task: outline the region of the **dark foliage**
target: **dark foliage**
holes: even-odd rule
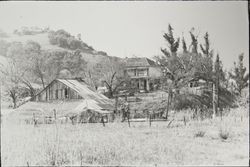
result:
[[[239,60],[238,59],[238,63],[237,65],[235,61],[234,63],[234,67],[233,72],[231,72],[229,73],[230,77],[231,78],[236,82],[235,89],[236,89],[236,93],[240,95],[241,97],[242,90],[247,87],[248,87],[249,78],[249,74],[247,73],[246,72],[246,67],[243,66],[243,61],[244,55],[242,54],[244,53],[240,54],[238,58]]]
[[[89,46],[85,43],[79,38],[78,39],[73,36],[69,33],[62,29],[55,31],[50,31],[48,36],[49,38],[50,43],[53,45],[57,45],[63,48],[69,49],[72,50],[76,50],[78,49],[83,51],[92,53],[95,50],[90,46]]]

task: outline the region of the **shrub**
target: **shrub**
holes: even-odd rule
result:
[[[223,129],[221,128],[219,132],[219,136],[221,139],[226,140],[228,139],[230,133],[228,129]]]
[[[60,29],[62,30],[52,31],[50,31],[48,35],[49,40],[51,45],[57,45],[63,48],[69,49],[71,50],[75,50],[79,49],[87,52],[92,53],[92,51],[94,51],[93,47],[92,47],[88,45],[82,41],[76,38],[69,33],[64,30]]]
[[[201,130],[197,130],[199,131],[196,131],[194,136],[197,137],[204,137],[205,133],[205,131]]]
[[[222,120],[224,121],[220,123],[219,132],[219,134],[218,134],[221,139],[226,140],[230,137],[231,128],[232,124],[231,125],[231,120]]]

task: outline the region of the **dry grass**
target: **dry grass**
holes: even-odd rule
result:
[[[126,123],[112,123],[108,124],[104,127],[100,124],[90,124],[74,125],[66,124],[58,125],[58,129],[53,125],[39,125],[37,128],[32,125],[19,125],[11,124],[6,121],[2,124],[1,138],[2,154],[2,164],[5,166],[11,166],[36,165],[41,165],[46,166],[55,164],[60,165],[134,165],[142,166],[158,164],[158,166],[165,165],[248,165],[248,121],[231,121],[235,118],[228,117],[222,120],[231,125],[230,138],[223,142],[218,135],[220,131],[221,123],[219,118],[213,121],[207,120],[200,122],[191,122],[185,127],[182,122],[173,122],[170,128],[167,127],[168,122],[153,122],[151,128],[147,122],[137,123],[131,123],[130,129]],[[205,132],[202,138],[198,137],[194,137],[194,131],[198,131]]]

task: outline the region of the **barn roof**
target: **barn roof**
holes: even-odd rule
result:
[[[129,67],[135,67],[144,66],[148,67],[149,66],[156,66],[156,63],[154,61],[144,57],[137,57],[135,58],[127,58],[126,61],[126,66]]]
[[[101,103],[106,103],[110,101],[107,97],[102,94],[99,93],[91,87],[86,84],[83,80],[71,79],[55,79],[60,82],[61,82],[67,86],[74,90],[85,99],[91,99],[97,101]]]
[[[84,98],[82,99],[78,99],[63,101],[65,100],[58,100],[46,102],[35,102],[31,101],[21,106],[17,109],[16,110],[28,111],[39,112],[48,112],[53,110],[54,109],[58,111],[62,114],[74,113],[78,113],[85,110],[90,109],[91,109],[99,113],[103,113],[103,114],[112,112],[114,108],[112,100],[109,99],[105,96],[99,93],[95,90],[86,84],[83,80],[79,79],[57,79],[53,81],[49,84],[49,85],[54,83],[54,81],[57,81],[62,83],[75,91],[81,96]]]
[[[31,101],[19,107],[20,108],[15,109],[16,113],[17,113],[23,117],[31,117],[33,113],[37,116],[45,116],[43,115],[49,116],[53,116],[53,111],[55,108],[58,117],[63,116],[80,113],[85,111],[88,109],[90,109],[98,113],[102,114],[106,114],[111,113],[112,109],[112,105],[108,106],[105,106],[106,110],[102,108],[103,106],[99,104],[92,100],[86,100],[80,99],[82,100],[64,101],[42,102],[35,102]],[[108,107],[110,107],[110,110],[108,110]]]

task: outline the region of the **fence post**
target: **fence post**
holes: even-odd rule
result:
[[[149,114],[149,124],[151,128],[151,114]]]
[[[128,111],[127,116],[128,122],[129,128],[130,126],[130,122],[129,117],[130,115]]]
[[[53,112],[54,110],[54,114],[55,124],[56,122],[56,110],[54,108]]]
[[[104,119],[102,115],[101,120],[102,121],[104,128],[105,126]]]
[[[186,126],[186,122],[185,115],[183,120],[184,122],[185,127]]]
[[[55,165],[57,165],[58,156],[59,152],[59,135],[57,123],[56,118],[56,111],[54,108],[53,112],[54,110],[55,125],[56,131],[56,150],[55,161]]]
[[[33,118],[34,126],[36,126],[37,122],[35,118],[35,114],[33,112]]]

